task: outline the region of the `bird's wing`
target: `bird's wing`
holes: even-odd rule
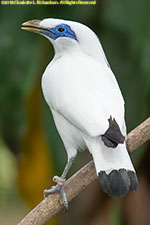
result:
[[[109,126],[109,120],[111,116],[115,118],[116,122],[120,124],[120,115],[118,120],[118,114],[116,117],[114,113],[113,114],[113,109],[108,110],[100,99],[92,93],[83,93],[80,96],[74,95],[74,97],[71,97],[70,102],[68,98],[66,103],[57,111],[70,122],[77,127],[82,131],[88,135],[92,136],[96,136],[101,135],[105,133]],[[112,107],[114,107],[113,104]]]
[[[84,96],[83,92],[81,97],[81,94],[79,99],[78,97],[80,96],[74,95],[75,96],[70,98],[70,102],[68,98],[67,100],[64,104],[58,111],[59,113],[75,126],[88,135],[92,136],[96,136],[104,133],[108,127],[108,120],[107,122],[108,117],[105,115],[100,107],[101,106],[97,104],[96,97],[91,94],[88,93],[88,95]],[[86,101],[85,99],[86,96]]]
[[[86,72],[82,71],[82,74],[77,74],[77,70],[72,70],[72,73],[75,73],[75,76],[72,74],[70,79],[66,79],[65,87],[62,92],[59,96],[59,106],[57,110],[63,117],[86,134],[94,137],[95,136],[101,135],[105,133],[109,126],[109,120],[110,116],[114,117],[118,124],[123,134],[125,133],[124,112],[124,102],[120,90],[112,72],[111,72],[110,68],[95,68],[95,71],[90,71],[90,67],[86,68]],[[61,89],[63,84],[62,83],[60,89]]]

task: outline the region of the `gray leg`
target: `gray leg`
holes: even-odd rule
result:
[[[70,158],[66,165],[64,170],[61,176],[62,179],[65,179],[66,176],[73,163],[75,159],[75,157],[71,157],[73,158]]]
[[[64,170],[61,176],[62,177],[55,176],[53,177],[53,181],[57,183],[57,185],[55,186],[53,186],[49,189],[45,189],[43,193],[45,199],[46,195],[53,193],[57,191],[59,191],[63,200],[65,208],[66,208],[67,211],[68,209],[68,203],[65,191],[64,192],[64,187],[63,187],[64,185],[66,176],[73,163],[75,159],[75,157],[71,157],[73,158],[70,158],[66,165]]]

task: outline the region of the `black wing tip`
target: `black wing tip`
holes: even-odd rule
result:
[[[119,145],[117,144],[123,144],[125,140],[125,138],[122,134],[118,124],[115,119],[114,117],[113,119],[111,115],[109,119],[108,118],[109,123],[109,127],[103,135],[101,135],[102,140],[107,147],[115,148]]]
[[[107,147],[114,148],[116,148],[118,145],[118,143],[116,143],[108,138],[105,134],[100,136],[102,137],[101,138],[104,143]]]
[[[138,180],[135,172],[128,170],[128,171],[124,169],[120,169],[118,170],[113,170],[108,174],[107,175],[105,171],[101,171],[99,174],[99,181],[102,188],[105,193],[112,197],[117,197],[122,198],[130,191],[134,191],[137,189],[138,185]]]

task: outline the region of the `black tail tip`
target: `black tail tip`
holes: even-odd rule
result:
[[[138,185],[138,180],[135,172],[133,171],[128,170],[124,169],[120,169],[118,170],[113,170],[108,174],[107,175],[105,171],[101,171],[99,174],[99,181],[102,188],[105,193],[109,195],[109,196],[122,198],[123,197],[130,191],[134,191],[137,189]]]

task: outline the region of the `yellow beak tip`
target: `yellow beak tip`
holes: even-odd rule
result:
[[[40,28],[40,24],[41,20],[29,20],[31,21],[27,21],[23,23],[22,24],[23,28],[22,26],[21,29],[24,30],[36,33],[40,33],[40,29],[36,29],[39,28]],[[24,27],[24,26],[28,26],[29,27]]]

